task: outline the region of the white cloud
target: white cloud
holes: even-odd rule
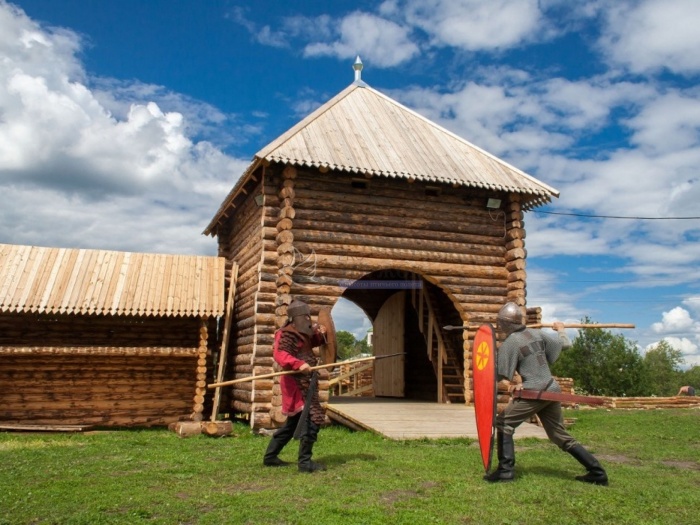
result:
[[[200,234],[246,163],[229,157],[209,142],[192,140],[195,134],[206,134],[207,125],[220,125],[226,117],[205,104],[195,103],[157,87],[99,79],[93,88],[77,56],[81,50],[79,37],[67,30],[44,28],[28,18],[22,11],[0,0],[0,116],[0,241],[21,244],[37,244],[50,237],[52,245],[189,253],[215,250],[212,239],[203,239]],[[159,103],[180,107],[183,111],[165,111]],[[147,97],[155,94],[159,102]]]
[[[662,335],[664,340],[674,348],[681,351],[686,366],[691,367],[691,366],[700,365],[700,320],[694,319],[687,310],[679,306],[667,312],[663,312],[662,321],[652,324],[651,328],[654,333]],[[694,303],[697,298],[691,298],[683,302],[686,304],[689,302]],[[657,342],[645,348],[648,350],[656,346]]]
[[[339,21],[337,29],[337,40],[330,43],[317,41],[307,45],[304,50],[305,56],[334,56],[342,59],[353,58],[359,54],[363,60],[367,60],[377,67],[393,67],[410,59],[418,53],[418,46],[410,40],[408,29],[393,22],[368,13],[354,12],[344,17]]]
[[[532,38],[540,27],[541,21],[541,14],[536,0],[492,0],[488,1],[476,0],[406,0],[386,2],[380,7],[380,12],[390,16],[401,16],[411,25],[420,28],[430,36],[433,45],[457,47],[468,50],[501,49],[512,47]]]
[[[700,323],[692,319],[688,311],[681,307],[676,307],[667,312],[663,312],[662,321],[653,324],[652,328],[655,333],[663,333],[682,332],[695,329],[700,333]]]
[[[697,147],[700,143],[700,98],[697,90],[687,91],[671,91],[663,93],[643,107],[637,115],[625,122],[634,132],[632,142],[651,154],[679,152],[691,147]]]
[[[601,45],[612,61],[637,73],[645,73],[656,70],[665,69],[682,74],[694,74],[700,70],[700,54],[696,53],[700,45],[700,33],[697,29],[697,22],[700,18],[700,4],[695,0],[620,0],[609,3],[606,8],[607,24],[601,41]]]
[[[696,314],[700,315],[700,296],[693,296],[686,298],[683,302],[683,304],[693,310]]]

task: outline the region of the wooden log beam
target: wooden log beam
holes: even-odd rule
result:
[[[476,278],[487,278],[506,279],[510,276],[505,268],[485,265],[436,262],[426,262],[422,260],[404,260],[400,251],[392,254],[385,253],[383,254],[377,253],[375,257],[357,257],[351,258],[341,255],[316,254],[313,258],[315,268],[349,269],[351,271],[362,271],[366,273],[393,268],[420,274],[460,276],[465,279]],[[276,260],[276,254],[269,254],[270,260]],[[393,258],[388,255],[396,255],[398,258]],[[265,252],[265,261],[269,253]]]

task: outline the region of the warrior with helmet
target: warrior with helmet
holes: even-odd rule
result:
[[[498,328],[507,336],[497,351],[497,373],[500,379],[512,380],[516,370],[523,379],[522,389],[546,392],[561,392],[560,386],[552,375],[549,366],[557,360],[561,351],[571,345],[562,323],[553,323],[553,327],[559,334],[557,339],[538,330],[525,327],[523,310],[517,304],[510,302],[501,307],[497,319]],[[496,419],[496,439],[498,462],[497,469],[483,477],[487,482],[505,482],[514,480],[515,461],[513,436],[517,427],[534,415],[538,416],[550,440],[562,450],[570,454],[587,469],[587,474],[575,477],[580,481],[601,485],[608,485],[607,474],[596,458],[572,437],[565,429],[560,401],[512,398]]]
[[[312,349],[324,343],[325,328],[311,322],[311,311],[308,305],[301,301],[295,299],[289,306],[287,312],[287,323],[275,333],[273,349],[273,359],[285,370],[299,370],[300,374],[280,376],[280,385],[282,396],[282,413],[288,417],[285,424],[274,433],[265,453],[263,462],[264,466],[284,466],[289,464],[278,457],[283,448],[292,438],[303,414],[306,396],[311,387],[310,368],[318,364]],[[298,470],[302,472],[313,472],[326,469],[323,465],[311,460],[313,446],[317,439],[318,432],[325,419],[325,413],[320,403],[317,388],[310,399],[310,409],[308,413],[308,421],[304,422],[306,430],[300,438],[298,458]]]

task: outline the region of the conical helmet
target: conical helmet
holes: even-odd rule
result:
[[[311,311],[309,306],[304,302],[297,300],[293,300],[287,310],[288,316],[296,329],[303,334],[310,336],[313,334],[313,329],[311,319]]]
[[[305,303],[296,299],[292,301],[287,310],[288,317],[293,318],[299,316],[311,315],[310,307]]]
[[[516,304],[512,302],[507,302],[500,310],[497,317],[497,324],[499,329],[508,335],[525,327],[524,322],[523,310]]]

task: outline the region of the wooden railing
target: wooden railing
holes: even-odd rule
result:
[[[360,396],[363,394],[371,392],[373,388],[371,372],[373,370],[374,362],[355,365],[347,365],[348,370],[343,371],[341,362],[341,372],[329,380],[329,390],[332,396]],[[361,378],[361,374],[370,372],[369,380]]]

